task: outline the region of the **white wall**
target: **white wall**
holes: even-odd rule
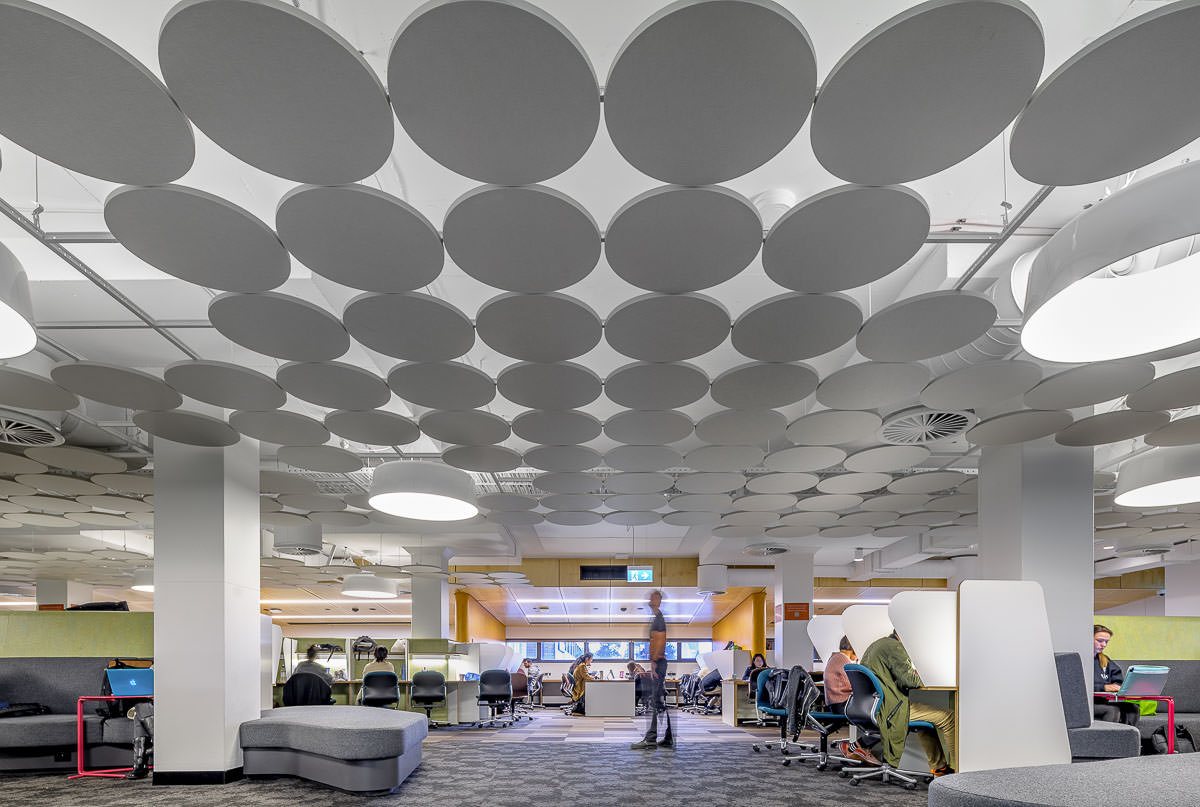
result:
[[[1167,598],[1160,596],[1152,596],[1119,606],[1103,610],[1095,611],[1096,615],[1150,616],[1167,616],[1166,610]]]

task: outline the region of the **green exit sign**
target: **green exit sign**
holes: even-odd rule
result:
[[[632,583],[653,583],[653,571],[652,567],[627,567],[627,582]]]

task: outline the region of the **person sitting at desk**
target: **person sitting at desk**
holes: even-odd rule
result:
[[[306,655],[306,660],[296,665],[293,670],[293,675],[297,673],[310,673],[318,675],[326,681],[326,683],[332,686],[334,679],[327,669],[322,665],[315,661],[318,651],[316,645],[311,645],[307,648]]]
[[[1120,690],[1124,679],[1123,669],[1110,659],[1105,653],[1113,632],[1105,626],[1097,624],[1093,626],[1094,650],[1094,692],[1115,692]],[[1115,701],[1100,697],[1094,697],[1094,719],[1103,721],[1136,725],[1140,717],[1140,709],[1137,703],[1125,701]]]
[[[589,677],[588,669],[593,657],[592,653],[585,653],[578,661],[574,668],[573,679],[572,699],[575,704],[571,714],[585,715],[585,703],[586,683]]]
[[[533,663],[532,659],[528,658],[524,658],[518,671],[526,675],[528,690],[528,697],[531,704],[541,691],[542,685],[540,678],[542,672],[539,666]]]
[[[952,710],[923,703],[910,703],[909,692],[924,686],[896,632],[877,640],[867,648],[860,663],[868,668],[879,679],[883,704],[878,712],[884,762],[898,769],[907,736],[909,721],[926,721],[934,725],[936,732],[919,731],[919,737],[934,775],[939,776],[954,773],[955,716]]]
[[[851,693],[851,686],[844,670],[845,664],[857,661],[857,657],[847,637],[843,636],[840,641],[838,650],[831,655],[825,666],[823,677],[826,712],[837,714],[845,714],[845,707]]]
[[[643,666],[631,660],[626,666],[627,668],[627,678],[634,679],[638,675],[645,674],[647,671]]]
[[[747,681],[753,681],[757,676],[753,674],[755,670],[762,670],[767,669],[767,663],[764,655],[760,653],[756,653],[752,658],[750,665],[748,665],[743,674],[742,680]]]
[[[363,667],[362,676],[365,678],[367,674],[374,672],[396,672],[392,663],[386,660],[388,655],[388,649],[382,646],[378,646],[373,650],[374,660]]]

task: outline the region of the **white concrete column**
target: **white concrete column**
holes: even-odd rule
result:
[[[793,549],[774,558],[774,601],[775,605],[774,656],[776,666],[787,668],[798,665],[811,670],[813,662],[813,646],[807,630],[813,611],[813,552]],[[803,606],[804,619],[789,618],[789,605]]]
[[[449,618],[449,586],[446,577],[416,575],[411,578],[412,618],[412,638],[424,639],[435,638],[450,639]],[[435,566],[444,571],[448,569],[448,561],[452,551],[445,547],[406,547],[414,564]]]
[[[1165,616],[1200,616],[1200,561],[1181,564],[1173,564],[1165,566]]]
[[[155,653],[156,683],[154,784],[216,784],[239,778],[242,759],[237,732],[242,722],[259,717],[260,708],[260,675],[259,560],[261,548],[259,517],[259,442],[245,438],[229,448],[202,448],[155,440]]]
[[[93,586],[83,583],[65,580],[50,580],[38,579],[35,584],[35,599],[38,607],[43,605],[69,607],[91,602],[93,597]]]
[[[1091,629],[1094,605],[1093,538],[1093,449],[1065,447],[1048,438],[1023,444],[982,448],[979,477],[979,576],[983,579],[1037,581],[1043,588],[1054,650],[1078,652],[1085,662],[1092,654]]]

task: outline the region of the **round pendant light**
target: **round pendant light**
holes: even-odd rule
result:
[[[0,359],[16,358],[33,350],[37,342],[37,336],[33,323],[33,311],[26,274],[14,255],[5,247],[0,244]]]
[[[341,592],[344,596],[367,599],[392,599],[397,597],[397,591],[395,582],[391,580],[377,577],[371,573],[363,573],[344,576]]]
[[[1200,502],[1200,446],[1160,447],[1127,461],[1120,467],[1114,501],[1119,507],[1154,508]]]
[[[131,590],[143,592],[153,593],[155,589],[154,584],[153,568],[135,569]]]
[[[394,461],[382,464],[375,468],[368,498],[371,507],[393,516],[430,521],[456,521],[473,517],[478,514],[473,480],[470,474],[443,464],[421,461]]]

